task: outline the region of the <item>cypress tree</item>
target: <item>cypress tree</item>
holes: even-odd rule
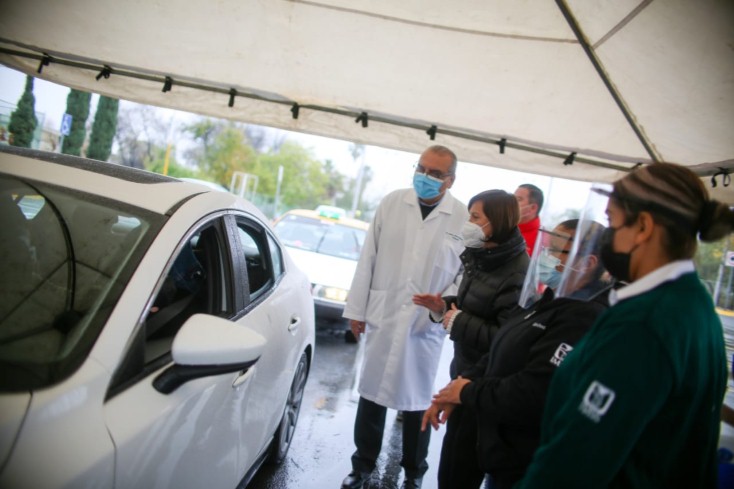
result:
[[[13,146],[30,147],[33,140],[34,132],[38,123],[35,113],[35,99],[33,93],[33,77],[27,76],[25,89],[17,105],[16,110],[12,113],[9,121],[8,130],[11,135],[10,141]]]
[[[81,150],[86,134],[86,122],[89,115],[90,107],[91,93],[77,90],[71,89],[67,98],[67,105],[66,112],[72,116],[72,123],[69,135],[63,139],[62,153],[79,156],[81,154]]]
[[[119,99],[100,96],[94,120],[90,137],[90,143],[87,152],[87,157],[103,161],[107,161],[110,155],[117,124],[117,119],[119,104]]]

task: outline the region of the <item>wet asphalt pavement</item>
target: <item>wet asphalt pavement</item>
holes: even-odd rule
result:
[[[359,344],[345,343],[344,332],[347,327],[346,322],[330,323],[317,320],[316,352],[309,376],[294,439],[285,462],[279,466],[264,465],[246,488],[251,489],[338,489],[343,479],[351,470],[350,457],[354,450],[353,439],[353,425],[359,396],[356,389],[361,349]],[[401,426],[394,410],[388,410],[382,450],[368,489],[398,489],[403,481],[402,469],[399,464],[401,456]],[[441,443],[445,427],[432,432],[428,458],[429,469],[423,480],[423,489],[433,489],[437,488],[436,475]],[[436,382],[437,389],[444,386],[449,380],[449,365],[453,351],[448,340],[444,346]]]

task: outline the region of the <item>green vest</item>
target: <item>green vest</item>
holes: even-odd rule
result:
[[[701,284],[696,273],[687,273],[640,295],[621,301],[603,313],[589,332],[569,355],[553,377],[544,412],[541,444],[523,481],[514,488],[674,488],[716,488],[720,409],[724,397],[728,375],[722,327],[710,297]]]

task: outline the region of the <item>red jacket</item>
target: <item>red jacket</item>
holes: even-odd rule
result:
[[[533,251],[540,226],[540,220],[538,216],[532,220],[525,223],[520,223],[518,226],[523,237],[524,237],[526,244],[526,248],[528,255],[532,256]]]

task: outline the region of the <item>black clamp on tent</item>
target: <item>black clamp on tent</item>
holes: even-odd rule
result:
[[[162,92],[165,93],[171,90],[173,83],[172,77],[166,76],[164,82],[163,89],[162,87]]]
[[[229,92],[230,97],[229,100],[228,105],[229,107],[233,107],[234,105],[235,96],[237,95],[237,91],[233,88],[231,88]]]
[[[98,75],[96,76],[96,80],[98,81],[103,77],[106,79],[108,79],[112,73],[112,69],[109,65],[104,65],[102,69]]]
[[[570,153],[565,159],[563,164],[566,166],[571,165],[574,163],[574,160],[577,153],[575,152]]]
[[[298,119],[300,107],[298,103],[293,103],[293,104],[290,110],[292,114],[293,119]]]
[[[48,54],[44,53],[43,57],[40,62],[37,71],[38,74],[42,73],[42,70],[44,66],[49,66],[49,65],[52,60],[52,59]]]
[[[435,140],[436,133],[437,131],[437,127],[436,125],[432,125],[426,132],[429,136],[431,141]]]
[[[367,112],[362,112],[355,120],[355,122],[361,122],[363,128],[369,127],[368,126],[368,116]]]
[[[731,179],[729,170],[724,168],[719,168],[719,170],[712,176],[711,180],[711,184],[714,189],[717,185],[716,176],[722,176],[722,183],[724,187],[729,187]]]
[[[503,138],[499,141],[498,146],[499,144],[499,152],[500,154],[504,154],[505,152],[505,147],[507,142],[507,138]]]

